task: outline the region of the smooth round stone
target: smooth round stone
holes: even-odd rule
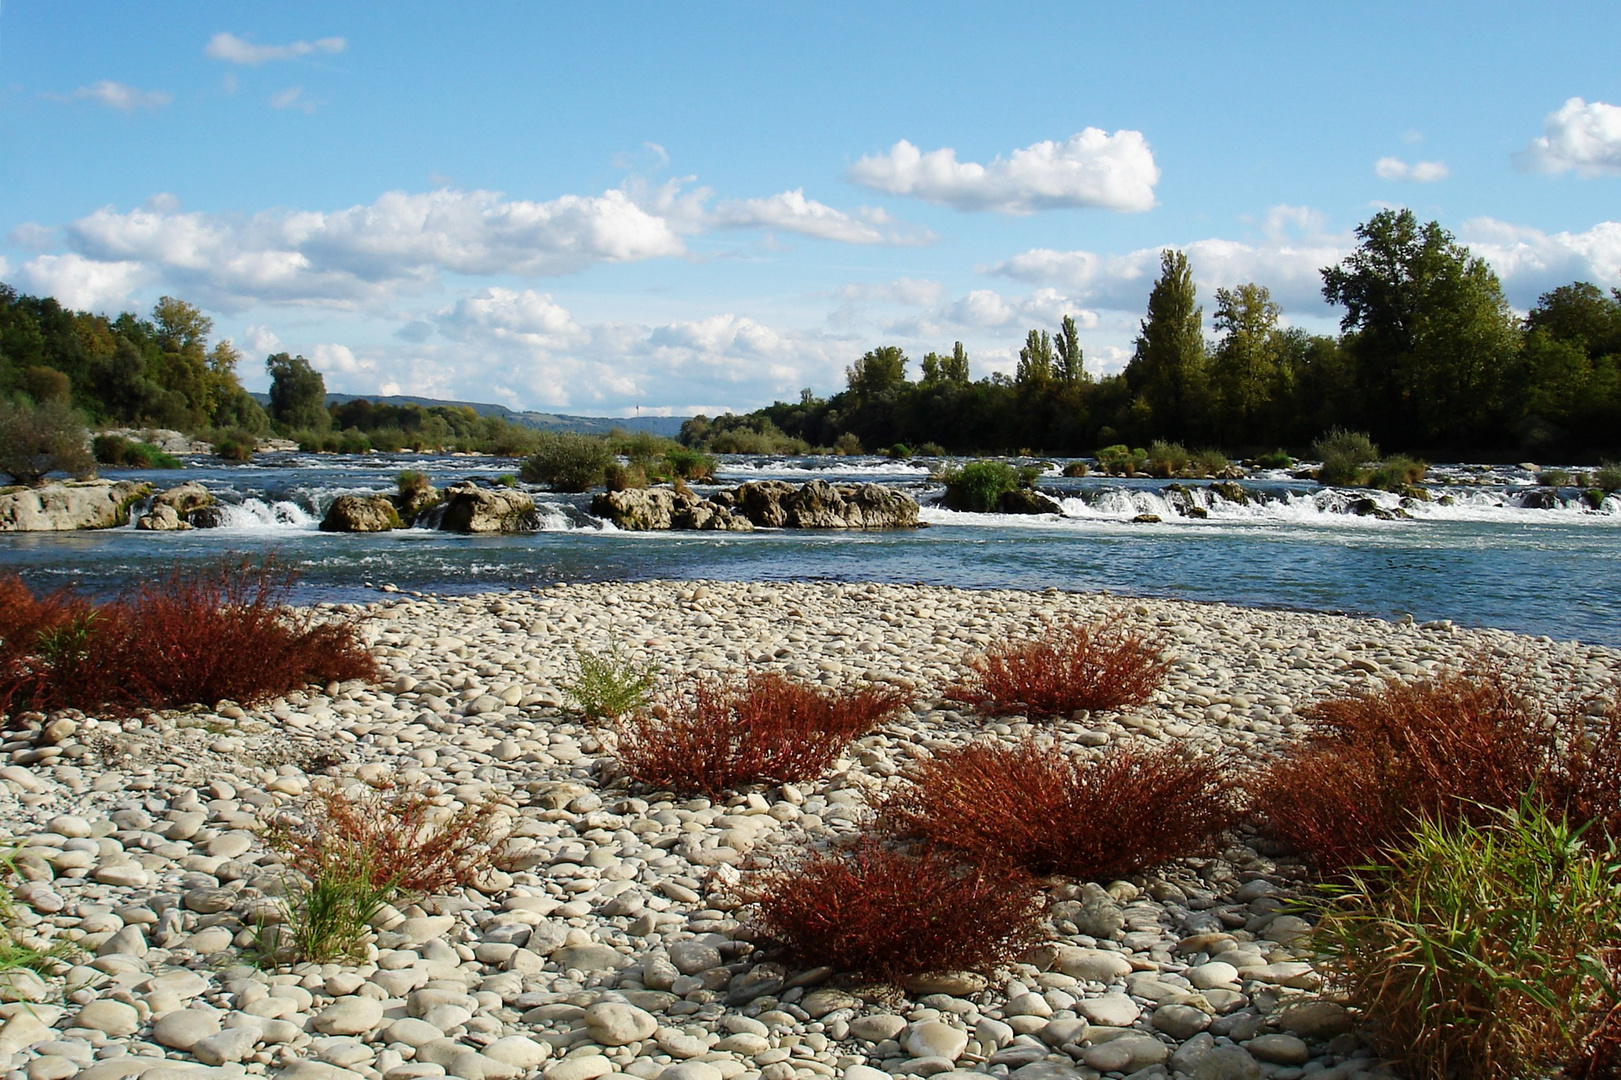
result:
[[[1102,1044],[1086,1048],[1081,1058],[1086,1065],[1103,1072],[1134,1072],[1140,1069],[1165,1062],[1170,1054],[1169,1048],[1157,1039],[1144,1035],[1127,1035]]]
[[[915,1058],[939,1057],[954,1062],[962,1055],[966,1048],[968,1040],[966,1031],[939,1021],[925,1021],[914,1025],[906,1034],[902,1044],[905,1050]]]
[[[135,888],[147,885],[150,880],[150,874],[138,863],[130,862],[98,866],[91,875],[96,882],[107,885]]]
[[[552,1054],[551,1044],[522,1035],[511,1035],[496,1040],[485,1047],[483,1051],[484,1055],[494,1060],[508,1064],[526,1072],[535,1070]]]
[[[321,1033],[331,1035],[360,1035],[378,1026],[383,1017],[384,1009],[382,1002],[366,997],[353,996],[339,999],[314,1017],[311,1024]]]
[[[876,1014],[852,1019],[849,1023],[850,1033],[858,1039],[875,1042],[896,1038],[907,1026],[904,1018],[891,1014]]]
[[[728,1035],[722,1039],[714,1046],[717,1051],[736,1053],[746,1057],[752,1057],[769,1049],[771,1044],[767,1037],[745,1032]]]
[[[1179,1042],[1184,1042],[1209,1027],[1213,1018],[1202,1010],[1189,1005],[1170,1004],[1160,1006],[1153,1012],[1152,1023],[1155,1029],[1164,1033]]]
[[[251,1026],[225,1028],[217,1034],[204,1038],[190,1048],[191,1054],[204,1065],[217,1066],[235,1063],[250,1055],[263,1035],[265,1041],[270,1042],[268,1028],[272,1025],[286,1024],[297,1033],[298,1029],[286,1021],[266,1021],[263,1028]],[[286,1040],[277,1041],[289,1041],[294,1035],[288,1035]]]
[[[688,1061],[666,1067],[659,1075],[658,1080],[723,1080],[723,1075],[720,1069],[709,1063],[693,1061]]]
[[[711,945],[702,942],[689,940],[680,942],[670,946],[668,950],[670,960],[683,975],[695,975],[720,966],[723,960],[718,949]]]
[[[252,834],[244,831],[237,830],[220,834],[207,842],[205,852],[210,856],[228,859],[234,859],[248,852],[252,846],[253,838]]]
[[[197,1009],[180,1009],[159,1018],[153,1026],[153,1038],[162,1045],[173,1049],[188,1050],[203,1039],[219,1033],[220,1023],[214,1012]]]
[[[1122,979],[1133,970],[1130,963],[1122,953],[1108,951],[1065,946],[1058,953],[1055,969],[1079,980],[1108,983]]]
[[[615,1071],[614,1063],[605,1056],[598,1054],[584,1054],[555,1062],[544,1070],[545,1080],[596,1080]]]
[[[659,1029],[656,1019],[646,1011],[626,1003],[612,1002],[599,1002],[586,1009],[583,1017],[587,1032],[593,1041],[604,1046],[621,1046],[650,1037]]]
[[[892,1080],[890,1074],[879,1069],[862,1065],[852,1065],[845,1070],[842,1080]]]
[[[1197,989],[1204,990],[1230,986],[1238,981],[1238,969],[1231,964],[1220,961],[1212,961],[1189,969],[1185,974],[1191,984]]]
[[[1043,996],[1032,993],[1017,994],[1008,1000],[1004,1013],[1009,1016],[1050,1017],[1054,1011],[1051,1005]]]
[[[1313,1001],[1294,1004],[1284,1009],[1280,1018],[1281,1025],[1288,1033],[1307,1039],[1326,1040],[1350,1030],[1352,1025],[1351,1018],[1344,1006],[1329,1001]]]
[[[1250,1053],[1241,1046],[1224,1045],[1213,1047],[1197,1064],[1192,1074],[1194,1080],[1261,1080],[1263,1073],[1261,1066]]]
[[[57,835],[71,839],[91,837],[92,828],[89,822],[84,818],[76,815],[61,815],[51,819],[47,826],[48,831]]]
[[[1309,1048],[1305,1042],[1296,1036],[1283,1034],[1266,1034],[1250,1040],[1243,1045],[1254,1058],[1262,1062],[1285,1066],[1297,1066],[1305,1064],[1310,1058]]]
[[[706,1053],[709,1048],[705,1040],[671,1028],[660,1028],[655,1038],[660,1049],[672,1057],[684,1059],[694,1058]]]
[[[422,1019],[407,1017],[395,1021],[389,1025],[384,1034],[387,1043],[402,1043],[415,1049],[444,1036],[443,1031]]]
[[[28,1063],[26,1074],[28,1080],[66,1080],[77,1075],[80,1070],[79,1064],[69,1057],[58,1055],[44,1055]]]
[[[1130,1027],[1142,1012],[1139,1006],[1124,994],[1107,994],[1099,997],[1086,999],[1077,1003],[1076,1012],[1093,1024],[1101,1026]]]
[[[85,1005],[73,1022],[73,1026],[100,1031],[110,1036],[120,1037],[134,1034],[140,1027],[139,1014],[133,1006],[115,1000],[97,1000]]]

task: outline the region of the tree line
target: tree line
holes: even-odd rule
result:
[[[922,357],[920,380],[908,378],[909,358],[896,346],[875,347],[847,369],[846,389],[825,400],[810,392],[749,414],[694,418],[683,427],[682,442],[714,451],[773,452],[813,447],[879,450],[900,446],[960,454],[1028,452],[1080,456],[1105,446],[1166,440],[1218,448],[1235,457],[1282,448],[1301,449],[1336,428],[1363,430],[1388,448],[1434,457],[1564,454],[1572,458],[1611,456],[1621,445],[1621,290],[1578,281],[1544,293],[1524,319],[1510,309],[1496,273],[1436,222],[1421,225],[1410,210],[1385,210],[1358,227],[1355,251],[1321,273],[1323,297],[1344,312],[1337,337],[1282,325],[1280,308],[1263,284],[1249,283],[1214,291],[1210,338],[1186,254],[1166,249],[1129,362],[1121,374],[1094,379],[1086,370],[1074,318],[1066,316],[1055,331],[1029,330],[1013,378],[999,373],[974,380],[964,346]]]

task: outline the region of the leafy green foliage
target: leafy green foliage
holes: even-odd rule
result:
[[[1367,476],[1365,482],[1366,486],[1377,489],[1400,492],[1407,492],[1423,480],[1429,466],[1425,463],[1403,455],[1395,455],[1381,461]]]
[[[599,437],[569,432],[545,432],[540,434],[538,450],[523,463],[521,476],[529,482],[546,484],[558,492],[581,492],[603,483],[607,468],[615,458],[606,440]]]
[[[1312,452],[1323,462],[1316,477],[1321,484],[1339,486],[1357,486],[1363,483],[1368,473],[1368,466],[1379,459],[1379,450],[1366,433],[1333,429],[1312,443]]]
[[[1292,468],[1295,463],[1294,458],[1280,448],[1271,452],[1256,455],[1253,462],[1256,467],[1267,469],[1285,469]]]
[[[0,471],[10,475],[16,483],[38,487],[50,473],[63,472],[77,479],[95,475],[95,463],[85,445],[88,438],[83,419],[77,411],[59,400],[37,405],[0,400]]]
[[[107,466],[129,468],[160,469],[177,469],[183,467],[180,461],[152,444],[135,441],[117,435],[101,434],[92,439],[92,452],[96,462]]]
[[[1423,819],[1387,862],[1357,870],[1332,896],[1314,938],[1332,987],[1362,1012],[1378,1052],[1406,1076],[1509,1080],[1544,1075],[1577,1058],[1618,1000],[1609,955],[1620,945],[1621,891],[1616,848],[1527,801],[1518,808],[1493,813],[1477,824]]]
[[[945,485],[944,503],[953,510],[972,512],[994,512],[999,509],[1002,497],[1020,486],[1019,472],[1009,464],[999,461],[974,461],[944,473],[942,479]]]
[[[614,719],[631,712],[643,705],[651,693],[658,670],[657,665],[636,663],[624,655],[615,641],[604,656],[577,646],[574,653],[575,675],[562,688],[576,701],[584,715],[597,720]]]
[[[1592,486],[1606,493],[1613,493],[1621,490],[1621,465],[1607,462],[1592,474]]]
[[[326,390],[323,376],[302,356],[292,356],[284,352],[270,355],[264,363],[271,377],[269,414],[273,420],[287,430],[311,430],[322,433],[331,426],[331,417],[326,408]]]

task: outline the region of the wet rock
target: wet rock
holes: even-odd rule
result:
[[[539,526],[533,498],[526,493],[512,489],[489,489],[468,481],[463,481],[445,487],[443,502],[427,514],[440,530],[461,533],[506,533],[532,531]]]
[[[323,532],[378,532],[401,528],[402,522],[394,502],[385,496],[342,495],[332,501],[319,527]]]
[[[152,485],[124,481],[92,480],[49,484],[36,488],[16,488],[0,491],[0,532],[41,531],[59,531],[112,528],[128,524],[130,506],[152,493]]]

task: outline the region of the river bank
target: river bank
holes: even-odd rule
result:
[[[379,687],[335,686],[245,710],[229,705],[120,723],[84,718],[8,743],[0,826],[23,841],[21,898],[30,932],[83,949],[65,984],[10,972],[0,1047],[16,1076],[97,1079],[240,1075],[407,1080],[417,1077],[685,1080],[864,1080],[965,1071],[1021,1080],[1075,1080],[1104,1074],[1338,1078],[1379,1074],[1341,1010],[1313,1002],[1318,978],[1297,947],[1304,924],[1283,906],[1300,881],[1298,868],[1241,835],[1218,858],[1189,860],[1109,889],[1060,883],[1049,889],[1049,947],[987,980],[954,975],[896,997],[810,975],[797,981],[755,963],[737,902],[738,867],[848,838],[918,754],[985,735],[1016,739],[1029,725],[981,722],[940,700],[970,652],[1049,624],[1121,611],[1176,656],[1166,686],[1147,707],[1036,727],[1076,753],[1144,739],[1261,761],[1303,729],[1298,713],[1312,701],[1486,657],[1525,677],[1529,691],[1550,698],[1610,688],[1621,669],[1621,651],[1501,632],[1150,599],[868,584],[650,581],[591,583],[464,597],[388,596],[364,607],[366,635],[388,673]],[[824,780],[710,803],[635,791],[619,779],[602,731],[567,710],[562,688],[575,646],[602,652],[615,645],[630,659],[678,674],[762,667],[833,685],[897,680],[917,691],[914,710],[857,743]],[[258,830],[268,815],[336,776],[429,785],[448,803],[496,802],[513,828],[515,857],[476,886],[391,913],[368,963],[261,971],[248,963],[254,920],[277,876]]]

